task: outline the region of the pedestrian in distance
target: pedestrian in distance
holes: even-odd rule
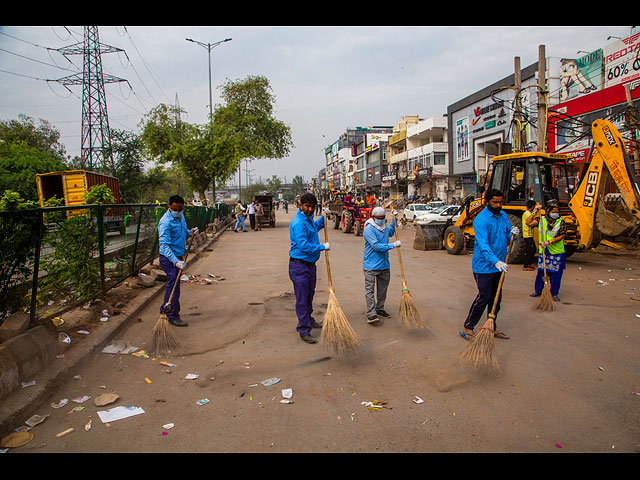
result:
[[[533,227],[529,226],[529,221],[534,219],[536,214],[540,209],[540,205],[537,206],[535,201],[529,200],[526,204],[526,209],[522,216],[522,237],[525,243],[525,250],[523,266],[523,270],[528,271],[536,270],[537,269],[531,265],[536,252],[536,247],[533,235]]]
[[[262,205],[260,202],[256,202],[255,205],[255,221],[256,225],[255,230],[257,231],[261,231],[261,225],[264,214],[264,210]]]
[[[247,209],[247,213],[249,217],[250,222],[250,226],[252,230],[255,230],[255,201],[253,201],[248,205]]]
[[[321,328],[322,324],[315,321],[312,315],[313,311],[312,304],[316,286],[316,264],[322,251],[331,249],[329,243],[320,244],[318,232],[324,227],[324,214],[314,221],[313,218],[317,200],[312,193],[304,193],[300,199],[299,208],[290,223],[289,276],[294,286],[296,315],[298,321],[296,330],[302,340],[308,343],[316,343],[316,339],[311,334],[311,328]]]
[[[242,204],[239,198],[235,208],[236,218],[237,220],[234,228],[234,232],[238,232],[238,230],[241,226],[243,232],[247,232],[245,225],[245,214],[246,216],[245,208]]]
[[[503,194],[500,190],[491,189],[486,192],[484,198],[484,207],[473,221],[473,228],[475,236],[472,263],[472,269],[478,292],[471,306],[463,325],[463,330],[459,332],[460,336],[466,340],[471,340],[474,334],[474,329],[486,308],[488,316],[491,312],[498,289],[501,273],[508,271],[509,266],[505,263],[508,245],[511,235],[519,236],[519,228],[511,226],[507,214],[501,209],[504,198]],[[497,323],[494,323],[494,337],[505,339],[509,338],[506,334],[497,331]],[[502,292],[497,297],[497,303],[495,312],[496,320],[500,307]]]
[[[198,233],[198,227],[188,229],[184,216],[185,200],[180,196],[174,195],[169,198],[169,207],[158,223],[159,249],[159,262],[167,278],[164,299],[159,313],[165,313],[164,309],[171,295],[174,285],[176,285],[170,304],[170,309],[166,313],[170,323],[179,327],[188,326],[187,322],[180,320],[180,279],[182,270],[186,267],[186,263],[183,259],[186,252],[186,239]]]
[[[286,200],[284,200],[283,206],[286,214],[288,214],[288,201]]]
[[[365,289],[366,317],[369,324],[379,323],[380,318],[389,318],[390,316],[384,309],[390,276],[389,250],[402,247],[399,240],[389,243],[389,238],[395,235],[396,227],[395,216],[391,226],[386,224],[385,208],[376,206],[372,211],[372,217],[366,221],[363,231],[363,237],[365,242],[363,260],[363,268]]]
[[[551,295],[555,301],[560,301],[559,294],[563,272],[565,268],[565,256],[564,239],[567,229],[566,224],[560,215],[559,206],[554,202],[549,202],[545,209],[545,214],[531,222],[532,226],[538,226],[538,265],[536,278],[534,284],[534,292],[529,296],[536,297],[541,296],[544,285],[544,271],[546,265],[546,273],[549,278],[549,284]]]

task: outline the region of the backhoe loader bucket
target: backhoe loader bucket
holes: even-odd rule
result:
[[[444,223],[438,224],[415,225],[416,235],[414,241],[413,248],[419,250],[438,250],[443,248],[443,237],[445,225]]]

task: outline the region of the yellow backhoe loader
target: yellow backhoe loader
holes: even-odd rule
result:
[[[558,203],[561,215],[567,226],[567,233],[564,240],[567,257],[576,252],[596,247],[602,242],[609,242],[620,236],[636,238],[640,230],[640,191],[628,158],[622,137],[612,123],[606,120],[598,119],[591,124],[593,145],[589,163],[584,166],[578,178],[571,176],[571,159],[570,155],[536,152],[514,153],[494,157],[490,165],[482,192],[495,188],[504,192],[503,208],[513,226],[517,226],[522,231],[522,215],[526,208],[526,200],[533,200],[544,207],[552,199]],[[484,206],[483,199],[470,196],[463,201],[456,221],[445,225],[442,237],[442,246],[451,254],[459,254],[473,245],[473,220]],[[523,261],[524,242],[521,237],[515,242],[510,258],[511,264]],[[605,186],[614,184],[618,191],[605,195]],[[534,231],[534,237],[537,243],[537,235]]]

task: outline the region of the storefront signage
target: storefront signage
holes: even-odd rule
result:
[[[640,31],[623,39],[615,41],[605,46],[603,50],[604,54],[605,82],[606,87],[621,83],[626,83],[636,79],[640,78]]]

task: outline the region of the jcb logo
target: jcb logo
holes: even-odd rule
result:
[[[594,171],[589,172],[586,180],[587,181],[583,206],[588,207],[593,207],[595,199],[597,188],[599,173],[600,172]]]

